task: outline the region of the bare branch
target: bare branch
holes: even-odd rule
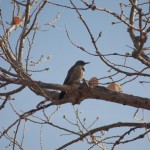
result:
[[[89,136],[89,132],[91,134],[93,134],[100,131],[107,131],[114,128],[126,127],[130,127],[145,128],[150,128],[150,124],[148,123],[124,123],[118,122],[120,123],[116,123],[108,125],[93,129],[94,130],[91,130],[88,132],[82,135],[80,135],[82,136],[78,138],[74,140],[73,140],[70,142],[56,149],[59,150],[60,150],[69,146],[70,145],[71,145],[81,140],[87,136]]]

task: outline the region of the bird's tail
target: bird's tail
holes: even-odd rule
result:
[[[67,92],[63,91],[59,94],[59,100],[63,99],[66,93]]]

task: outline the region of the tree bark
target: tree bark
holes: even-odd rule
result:
[[[121,104],[133,107],[146,109],[149,110],[150,110],[150,99],[148,98],[141,97],[117,92],[110,90],[105,87],[101,86],[91,87],[86,86],[88,85],[82,84],[78,85],[78,87],[73,87],[66,85],[54,84],[50,83],[46,83],[39,81],[34,81],[32,82],[28,80],[24,79],[20,79],[12,78],[2,75],[0,75],[0,80],[3,81],[10,83],[22,85],[31,87],[33,84],[36,85],[35,84],[47,95],[48,99],[56,105],[65,104],[65,103],[80,104],[83,100],[88,99],[94,99],[103,100],[107,101]],[[59,96],[59,92],[57,91],[50,91],[53,90],[67,91],[67,93],[63,100],[60,101],[58,98]],[[34,87],[33,85],[32,91],[38,95],[39,95],[43,96],[39,90],[34,88],[35,86]]]

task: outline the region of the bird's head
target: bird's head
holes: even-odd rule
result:
[[[74,64],[77,65],[83,66],[91,62],[85,62],[81,60],[78,61]]]

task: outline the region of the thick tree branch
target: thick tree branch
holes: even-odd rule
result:
[[[11,78],[1,75],[0,76],[0,80],[16,84],[27,86],[31,86],[31,85],[36,83],[43,91],[55,105],[57,105],[67,103],[78,104],[82,102],[83,100],[88,99],[96,99],[103,100],[107,101],[121,104],[138,108],[142,108],[145,109],[150,110],[150,99],[131,95],[123,93],[119,93],[108,89],[106,87],[98,86],[91,88],[86,85],[82,84],[77,86],[78,87],[72,87],[67,85],[63,85],[48,83],[50,84],[47,83],[36,81],[35,80],[33,84],[30,80],[20,79]],[[65,100],[59,101],[58,98],[59,92],[55,91],[50,91],[45,89],[55,90],[66,91],[68,93],[64,99]],[[39,93],[37,89],[31,89],[37,94],[42,96],[44,96]]]

